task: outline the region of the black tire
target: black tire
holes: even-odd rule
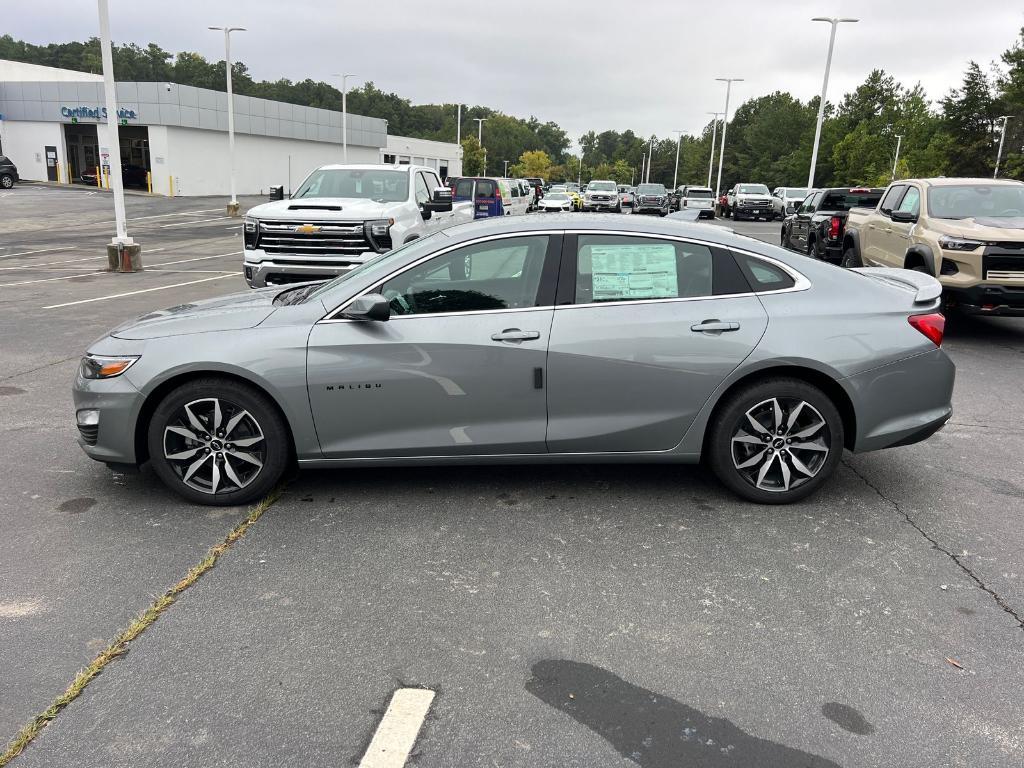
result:
[[[863,266],[863,263],[860,257],[852,246],[849,246],[844,249],[840,265],[844,268],[851,269]]]
[[[719,406],[709,427],[705,448],[710,467],[725,486],[746,500],[764,504],[788,504],[807,497],[828,481],[841,460],[844,440],[843,423],[837,408],[823,391],[803,380],[779,377],[758,381],[735,391]],[[772,442],[763,444],[748,440],[751,436],[762,438],[748,421],[747,414],[765,408],[768,417],[757,416]],[[790,432],[779,435],[771,428],[774,418],[773,398],[779,403],[784,429],[793,410],[799,412]],[[817,423],[819,415],[823,426],[806,437],[799,436]],[[759,488],[755,474],[766,464],[768,469]],[[751,460],[761,458],[750,468],[741,470],[736,466]],[[796,469],[797,462],[814,474],[809,476]],[[801,446],[815,445],[814,449],[793,447],[799,441]],[[783,473],[783,462],[789,473],[789,480]],[[785,482],[789,482],[789,489],[780,486]]]
[[[817,253],[816,238],[812,236],[808,238],[808,240],[805,255],[810,258],[818,258]]]
[[[245,504],[262,498],[278,484],[290,462],[292,454],[291,438],[285,422],[275,404],[264,394],[251,386],[230,379],[210,377],[187,382],[168,394],[155,409],[147,429],[148,448],[153,469],[168,488],[192,503],[219,506],[229,506]],[[214,430],[203,436],[188,418],[185,406],[190,405],[194,417],[208,429],[213,427],[212,414],[203,413],[215,399],[221,411],[221,426],[230,426],[236,415],[239,419],[225,437]],[[205,454],[212,457],[195,469],[191,485],[184,479],[194,460],[199,461]],[[176,462],[166,457],[166,450],[181,448],[181,453],[196,452]],[[168,429],[176,426],[198,436],[196,441]],[[240,451],[229,439],[238,434],[237,442],[248,441],[247,451]],[[254,464],[239,457],[244,455],[258,460],[261,465],[252,470]],[[222,482],[227,491],[216,488]],[[230,476],[242,481],[240,487]],[[194,486],[206,486],[209,490],[198,489]]]
[[[13,188],[14,184],[14,179],[12,175],[8,174],[2,174],[0,177],[0,188],[7,189]]]

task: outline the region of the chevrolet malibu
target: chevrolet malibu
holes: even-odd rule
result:
[[[162,481],[191,502],[222,505],[246,503],[270,491],[294,461],[301,467],[352,468],[374,465],[642,462],[706,463],[724,484],[745,499],[763,503],[793,502],[819,489],[835,471],[844,449],[859,452],[909,444],[929,437],[949,419],[955,367],[940,347],[943,331],[937,280],[920,272],[874,268],[844,270],[720,229],[669,220],[559,215],[479,221],[446,229],[379,256],[330,282],[268,288],[149,313],[115,329],[87,350],[73,387],[80,443],[88,455],[117,469],[149,461]]]

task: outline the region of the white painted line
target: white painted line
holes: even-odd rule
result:
[[[144,289],[111,295],[98,297],[54,305],[43,306],[43,309],[52,309],[119,298],[150,292],[164,290],[217,280],[236,276],[236,274],[228,274],[175,284]]]
[[[0,270],[17,270],[34,269],[64,264],[75,263],[96,259],[105,259],[108,257],[104,254],[85,257],[84,258],[42,263],[32,263],[24,265],[5,267],[0,267]],[[143,254],[151,254],[166,250],[163,248],[157,248],[155,249],[145,250]]]
[[[181,269],[177,270],[171,269],[145,268],[145,272],[156,273],[194,274],[240,274],[241,270],[225,270]]]
[[[435,695],[435,691],[424,689],[403,688],[396,691],[360,763],[357,768],[402,768],[406,763],[415,743],[417,736]]]
[[[162,228],[176,227],[180,226],[191,225],[207,222],[225,220],[231,218],[227,216],[223,216],[221,217],[217,217],[205,219],[193,220],[189,220],[168,224],[159,225]]]
[[[183,211],[127,219],[129,223],[134,222],[158,218],[162,218],[176,216],[184,216],[201,215],[212,212],[222,210],[218,208],[219,209],[201,209],[194,211]]]
[[[15,253],[4,254],[0,255],[0,258],[9,258],[33,254],[40,253],[64,250],[71,250],[76,248],[73,246],[66,246],[62,247],[57,247],[34,250]]]
[[[75,274],[56,277],[36,279],[0,284],[0,288],[17,286],[71,279],[90,275],[103,274],[106,270],[92,270],[94,271],[79,272]]]
[[[242,255],[242,251],[213,255],[211,255],[165,262],[155,263],[149,266],[156,267],[161,267],[184,263],[220,258],[229,256]]]

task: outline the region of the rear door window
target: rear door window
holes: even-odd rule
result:
[[[454,194],[457,198],[466,199],[472,199],[474,187],[474,180],[470,179],[460,179],[455,183]]]
[[[476,196],[478,199],[483,198],[494,198],[495,196],[496,187],[495,182],[489,179],[482,179],[477,181]]]

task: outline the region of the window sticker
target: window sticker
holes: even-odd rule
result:
[[[675,247],[670,244],[648,244],[626,245],[591,245],[593,292],[593,301],[603,301],[657,298],[672,298],[678,296],[678,280]]]

